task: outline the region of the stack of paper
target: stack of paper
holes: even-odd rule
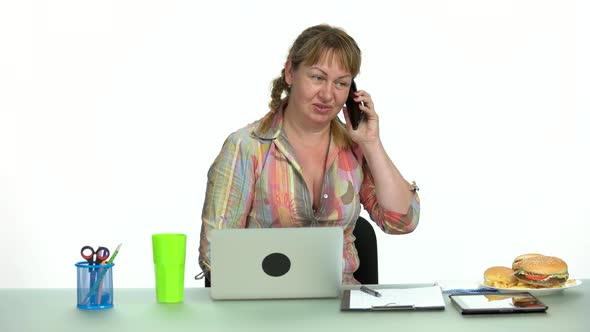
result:
[[[376,289],[382,295],[379,297],[356,290],[346,290],[343,295],[341,310],[425,310],[439,310],[445,308],[445,303],[440,286],[431,286],[427,287],[400,289],[396,288]]]

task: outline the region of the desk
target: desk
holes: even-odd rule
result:
[[[444,311],[416,312],[340,312],[340,299],[280,300],[225,301],[214,301],[209,299],[209,288],[190,288],[185,290],[185,302],[181,304],[156,304],[154,289],[115,289],[114,308],[100,311],[85,311],[76,308],[76,289],[0,289],[0,332],[27,331],[186,331],[197,332],[220,331],[271,331],[275,332],[302,331],[371,331],[516,331],[520,332],[565,331],[588,331],[590,324],[590,280],[584,280],[581,286],[541,298],[549,307],[547,314],[476,316],[462,316],[445,295],[447,306]]]

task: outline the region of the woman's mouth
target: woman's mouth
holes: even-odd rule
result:
[[[314,110],[319,113],[323,113],[322,114],[330,112],[332,108],[332,106],[327,104],[323,104],[315,103],[317,104],[313,104]]]

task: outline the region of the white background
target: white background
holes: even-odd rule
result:
[[[203,284],[192,279],[197,272],[198,241],[207,170],[228,134],[266,114],[271,80],[279,74],[291,43],[304,28],[323,22],[342,27],[356,39],[364,54],[358,85],[372,94],[381,120],[381,136],[392,159],[408,180],[416,180],[421,188],[422,211],[419,228],[411,235],[393,236],[379,233],[380,283],[435,281],[439,279],[480,279],[484,269],[492,265],[509,265],[515,256],[529,251],[564,257],[574,278],[590,278],[589,220],[590,152],[590,5],[585,1],[291,1],[73,1],[3,1],[0,5],[0,272],[0,287],[75,287],[75,266],[81,245],[123,245],[114,269],[115,287],[154,287],[150,234],[161,232],[182,232],[188,234],[186,287],[199,287]]]

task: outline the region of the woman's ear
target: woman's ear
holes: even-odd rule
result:
[[[290,59],[287,59],[287,61],[285,64],[285,80],[288,86],[291,86],[293,82],[293,70],[292,63]]]

